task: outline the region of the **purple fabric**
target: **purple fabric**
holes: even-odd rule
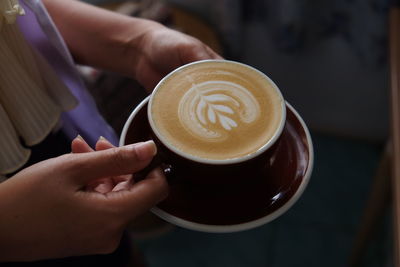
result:
[[[27,15],[18,17],[18,24],[27,41],[43,55],[61,79],[79,101],[79,105],[71,111],[62,114],[63,130],[71,139],[80,134],[92,147],[101,135],[106,138],[116,146],[118,143],[118,139],[114,131],[105,121],[101,116],[98,111],[94,101],[88,92],[74,64],[71,56],[64,42],[40,0],[30,0],[25,2],[21,1]]]

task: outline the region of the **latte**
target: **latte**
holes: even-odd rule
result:
[[[151,97],[148,112],[150,124],[157,137],[166,145],[181,154],[197,158],[211,160],[224,160],[240,158],[254,153],[266,146],[282,130],[285,113],[285,104],[281,94],[274,83],[262,73],[249,66],[237,62],[219,60],[215,60],[192,63],[182,67],[167,76],[158,84]]]

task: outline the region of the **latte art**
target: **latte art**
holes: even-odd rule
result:
[[[260,108],[255,98],[247,89],[240,85],[227,81],[207,81],[202,83],[193,85],[184,95],[179,103],[178,112],[178,117],[183,126],[193,134],[200,138],[217,141],[227,138],[228,132],[233,130],[243,123],[250,123],[256,120],[260,113]]]
[[[270,79],[260,72],[246,65],[229,61],[202,61],[189,64],[178,69],[164,78],[156,87],[149,102],[148,112],[149,122],[158,139],[171,150],[185,157],[189,156],[196,160],[227,160],[240,158],[262,151],[283,127],[285,107],[284,101],[279,91]]]

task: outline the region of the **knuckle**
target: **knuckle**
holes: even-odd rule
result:
[[[180,49],[193,49],[193,47],[197,46],[195,45],[195,41],[190,39],[191,40],[185,40],[185,41],[178,44]]]
[[[192,52],[198,49],[199,47],[199,42],[196,40],[198,39],[190,38],[184,41],[177,44],[178,47],[177,48],[181,51]]]
[[[73,174],[78,170],[80,170],[84,168],[84,163],[81,161],[76,159],[76,155],[72,154],[65,154],[56,158],[59,162],[61,164],[57,164],[57,166],[56,166],[59,172],[65,173],[70,172]]]

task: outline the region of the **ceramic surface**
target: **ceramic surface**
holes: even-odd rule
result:
[[[199,174],[186,172],[173,171],[170,178],[178,182],[171,184],[168,198],[152,209],[154,213],[173,224],[189,229],[208,232],[232,232],[250,229],[269,222],[278,217],[290,208],[302,194],[311,176],[313,165],[313,146],[309,132],[304,122],[294,108],[287,103],[287,119],[280,139],[277,144],[276,151],[272,157],[264,159],[263,163],[255,168],[215,175],[215,177],[208,177],[202,182],[190,178]],[[128,144],[150,139],[151,131],[147,118],[147,108],[148,97],[131,114],[122,132],[120,144]]]

